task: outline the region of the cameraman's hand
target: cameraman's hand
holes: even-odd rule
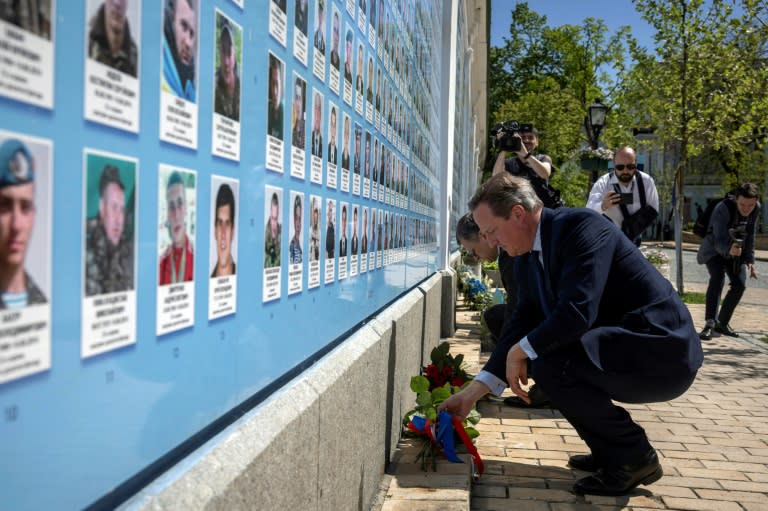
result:
[[[515,152],[517,156],[521,161],[525,161],[528,154],[528,150],[524,144],[522,138],[518,132],[511,133],[511,137],[518,140],[514,145],[519,145],[520,149]]]
[[[614,191],[609,191],[604,195],[601,206],[603,213],[620,202],[621,198],[620,194]]]
[[[733,243],[728,254],[734,257],[738,257],[741,256],[742,252],[742,247],[735,243]]]

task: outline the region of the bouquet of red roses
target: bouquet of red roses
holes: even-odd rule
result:
[[[430,355],[431,363],[423,368],[422,372],[429,381],[429,390],[431,391],[438,387],[443,387],[446,383],[450,383],[452,387],[457,387],[461,388],[466,382],[473,378],[466,373],[463,367],[463,361],[464,357],[461,353],[455,357],[449,353],[450,346],[448,342],[443,342],[432,350]]]
[[[463,369],[463,355],[453,356],[449,353],[450,346],[448,342],[443,342],[431,351],[431,363],[422,369],[423,375],[413,376],[409,387],[417,394],[416,401],[416,407],[405,414],[402,420],[408,434],[413,434],[422,438],[423,442],[418,458],[421,462],[422,469],[427,470],[431,466],[435,471],[435,451],[441,447],[436,441],[435,435],[429,435],[430,424],[437,424],[438,420],[437,408],[446,399],[458,391],[473,378]],[[479,423],[480,415],[474,408],[465,420],[454,426],[464,430],[460,434],[468,442],[480,434],[472,425]]]

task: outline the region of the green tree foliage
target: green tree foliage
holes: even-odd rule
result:
[[[634,0],[635,8],[655,30],[655,50],[652,54],[636,46],[632,47],[632,54],[637,63],[629,73],[620,98],[623,103],[632,105],[633,113],[656,128],[654,143],[662,147],[673,148],[680,159],[673,164],[675,197],[684,197],[684,177],[692,173],[692,158],[706,154],[718,159],[723,169],[730,172],[764,162],[764,154],[765,140],[760,138],[768,110],[768,101],[765,92],[768,81],[768,69],[764,53],[767,33],[765,27],[756,25],[755,20],[768,9],[764,1],[738,0],[740,14],[735,16],[733,8],[734,0],[665,0]],[[683,294],[681,238],[683,202],[677,201],[675,209],[675,237],[677,248],[677,291]]]
[[[493,124],[510,119],[534,123],[542,134],[540,138],[542,152],[549,154],[557,164],[567,161],[580,146],[596,147],[596,140],[587,123],[587,109],[597,97],[610,104],[618,85],[614,77],[622,77],[625,68],[624,59],[632,39],[628,27],[622,27],[613,35],[607,38],[608,30],[602,20],[588,18],[580,25],[547,26],[547,18],[530,9],[527,2],[518,2],[513,9],[509,37],[504,39],[504,47],[492,49],[490,58],[489,97],[490,119]],[[610,140],[627,136],[611,127],[603,139]]]
[[[576,207],[582,207],[586,202],[589,186],[589,174],[581,169],[578,162],[574,161],[567,161],[551,176],[550,183],[561,192],[561,197],[567,206]]]

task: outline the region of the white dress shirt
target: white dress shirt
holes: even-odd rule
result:
[[[613,205],[603,212],[602,207],[602,202],[605,195],[610,191],[615,191],[614,184],[618,184],[622,193],[633,193],[633,203],[626,206],[629,214],[632,215],[641,208],[640,200],[635,177],[626,185],[618,180],[614,171],[610,171],[599,178],[592,187],[586,207],[594,210],[605,215],[613,221],[616,226],[621,227],[623,217],[619,204]],[[648,174],[637,169],[635,172],[640,174],[645,189],[646,203],[659,212],[659,199],[656,187],[652,177]]]

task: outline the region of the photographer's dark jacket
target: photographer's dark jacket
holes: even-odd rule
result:
[[[759,203],[748,217],[742,217],[739,213],[734,198],[725,198],[713,210],[707,233],[700,246],[697,255],[697,262],[704,265],[713,257],[718,255],[726,259],[731,257],[729,253],[731,245],[734,241],[730,230],[735,229],[743,241],[741,263],[748,264],[754,263],[754,244],[757,222],[761,207]]]
[[[560,192],[549,185],[548,181],[540,176],[528,165],[515,156],[511,158],[506,158],[504,162],[505,171],[513,175],[527,179],[530,181],[537,195],[542,201],[545,207],[554,209],[563,205],[560,196]],[[542,163],[549,163],[552,167],[552,172],[554,172],[554,167],[551,159],[548,155],[542,154],[534,154],[533,156]]]

